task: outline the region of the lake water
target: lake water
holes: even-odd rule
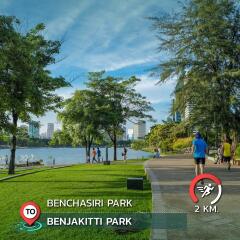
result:
[[[21,162],[26,162],[27,158],[30,162],[42,159],[45,165],[52,165],[53,159],[55,159],[55,164],[57,165],[68,164],[72,164],[85,163],[85,148],[26,148],[22,149],[17,149],[16,154],[16,162],[20,163]],[[138,159],[143,157],[146,158],[151,154],[143,151],[138,151],[128,148],[127,157],[129,159]],[[0,149],[0,164],[3,164],[6,155],[10,155],[10,149]],[[108,158],[110,161],[113,160],[113,148],[108,148]],[[117,155],[118,159],[122,159],[122,153],[123,149],[118,147],[117,151]],[[105,148],[101,148],[102,157],[105,161],[106,152]]]

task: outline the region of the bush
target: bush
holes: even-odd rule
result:
[[[186,148],[191,147],[192,143],[192,139],[193,141],[192,137],[189,137],[185,138],[179,138],[174,141],[173,146],[173,150],[182,150]]]
[[[145,148],[147,146],[145,140],[134,140],[131,145],[131,148],[135,150],[143,150],[143,148]]]
[[[240,144],[239,144],[236,149],[236,155],[239,159],[240,157]]]
[[[144,150],[142,149],[146,147],[146,143],[145,140],[134,140],[131,145],[131,148],[135,150]]]

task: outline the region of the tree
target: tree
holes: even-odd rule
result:
[[[178,123],[176,123],[172,121],[164,121],[162,124],[158,124],[152,127],[149,134],[146,137],[146,143],[151,147],[155,148],[159,147],[164,151],[168,151],[173,150],[174,143],[177,141],[180,141],[187,138],[188,136],[188,123],[184,122]]]
[[[73,145],[81,145],[85,147],[86,151],[86,162],[88,162],[90,158],[90,150],[92,145],[94,141],[100,138],[100,119],[95,104],[95,93],[88,90],[78,90],[74,93],[73,97],[65,101],[64,105],[64,109],[59,115],[60,120],[63,122],[63,131],[71,137]]]
[[[52,137],[49,143],[50,146],[68,146],[72,145],[72,139],[69,134],[69,133],[65,131],[61,131],[59,130],[54,132]]]
[[[240,109],[240,70],[240,11],[238,1],[230,0],[191,0],[182,6],[182,11],[172,16],[163,16],[152,18],[159,37],[159,50],[162,52],[171,52],[170,59],[160,62],[160,68],[162,71],[160,80],[162,83],[174,75],[178,77],[175,92],[177,96],[178,107],[183,111],[188,103],[193,106],[191,113],[190,122],[192,126],[197,126],[203,129],[207,126],[206,133],[211,127],[223,133],[228,133],[231,131],[239,131]]]
[[[61,43],[58,41],[47,40],[43,37],[42,32],[45,28],[43,24],[39,24],[25,34],[19,32],[20,21],[14,17],[0,16],[0,60],[1,70],[0,74],[1,88],[4,99],[4,106],[8,119],[8,130],[12,136],[11,143],[11,154],[9,168],[9,174],[14,174],[16,145],[17,139],[17,125],[19,120],[26,122],[30,120],[30,115],[32,114],[38,116],[43,115],[46,111],[55,109],[58,105],[61,99],[55,92],[55,90],[61,87],[65,87],[70,85],[61,77],[52,77],[51,72],[47,70],[47,66],[56,62],[55,55],[59,53]]]
[[[101,126],[109,136],[113,144],[114,150],[114,160],[117,160],[117,136],[122,134],[123,130],[123,126],[127,120],[133,121],[137,119],[148,119],[153,120],[150,114],[146,114],[150,111],[154,111],[150,103],[140,94],[135,91],[135,86],[141,80],[133,76],[128,79],[123,79],[117,78],[110,76],[104,76],[105,72],[104,71],[100,72],[95,72],[89,73],[89,82],[87,82],[87,86],[94,94],[95,101],[94,104]]]

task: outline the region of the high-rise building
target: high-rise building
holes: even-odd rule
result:
[[[133,138],[133,129],[128,129],[127,132],[127,140],[132,140]]]
[[[126,141],[127,139],[127,134],[126,130],[127,132],[126,126],[122,126],[122,130],[123,130],[122,134],[119,136],[118,137],[118,141]]]
[[[134,139],[143,139],[145,137],[146,133],[146,122],[142,120],[138,120],[138,121],[135,125],[134,123],[133,130],[133,135]]]
[[[171,108],[172,115],[171,113],[172,121],[175,122],[181,122],[182,118],[180,111],[179,112],[176,108],[175,99],[172,99],[172,108],[171,106],[172,110]]]
[[[29,123],[28,134],[30,138],[33,138],[38,139],[39,137],[40,122],[38,121],[30,121]]]
[[[52,138],[54,131],[54,123],[48,123],[47,130],[47,138],[50,139]]]
[[[47,134],[48,133],[44,132],[40,134],[40,138],[43,139],[47,139]]]
[[[178,123],[181,122],[182,118],[181,117],[181,113],[178,111],[176,111],[173,116],[173,121]]]
[[[193,104],[189,103],[187,103],[185,107],[184,118],[184,119],[188,119],[191,115],[192,110],[193,108]]]

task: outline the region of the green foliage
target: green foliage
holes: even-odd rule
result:
[[[240,157],[240,144],[239,144],[236,149],[236,155],[239,159]]]
[[[173,147],[173,150],[181,150],[191,147],[193,138],[192,137],[189,137],[185,138],[179,138],[175,140],[172,147]]]
[[[89,81],[87,84],[88,88],[94,93],[95,101],[95,108],[99,119],[101,124],[101,128],[107,133],[112,142],[114,146],[114,160],[117,160],[117,136],[119,136],[124,132],[122,127],[126,122],[127,120],[138,119],[148,119],[152,120],[152,116],[147,113],[153,110],[150,103],[141,94],[137,93],[135,88],[136,84],[141,80],[133,76],[127,79],[121,79],[109,76],[104,77],[105,71],[99,72],[89,73]]]
[[[162,53],[171,51],[171,58],[160,63],[161,75],[161,82],[167,81],[169,77],[174,75],[178,77],[177,84],[175,89],[177,109],[181,109],[182,113],[188,103],[193,106],[189,123],[193,126],[208,130],[214,127],[216,132],[220,132],[229,134],[229,131],[239,131],[240,111],[240,96],[239,92],[240,84],[240,37],[239,33],[240,29],[240,12],[238,1],[218,0],[191,0],[184,3],[180,12],[172,16],[163,16],[152,18],[159,38],[159,48]]]
[[[146,146],[147,148],[147,144],[145,140],[134,140],[131,144],[131,148],[137,150],[141,150],[145,148]]]
[[[169,151],[173,150],[173,145],[175,141],[179,138],[183,138],[188,137],[188,124],[184,122],[180,123],[168,122],[164,122],[166,123],[156,125],[152,127],[150,133],[147,135],[146,140],[147,144],[148,142],[149,147],[156,148],[160,147],[163,151]]]
[[[90,149],[93,143],[93,141],[98,139],[101,137],[100,132],[100,119],[98,114],[98,110],[95,105],[96,99],[94,92],[87,90],[78,90],[74,93],[73,97],[65,101],[64,106],[64,110],[59,114],[59,118],[63,123],[63,132],[56,135],[51,143],[52,144],[56,143],[60,143],[62,136],[66,140],[71,142],[71,144],[75,146],[77,145],[86,146],[86,160],[87,162],[90,155]]]
[[[165,124],[159,124],[152,127],[150,132],[147,137],[148,144],[156,148],[159,147],[164,151],[168,151],[172,149],[172,144],[174,140],[174,139],[171,133],[172,133],[172,128],[174,127],[175,123],[167,123]]]
[[[50,64],[54,64],[56,61],[55,56],[59,53],[61,45],[59,41],[53,41],[45,39],[42,32],[45,28],[43,24],[39,24],[24,34],[20,30],[20,21],[14,17],[0,16],[0,86],[1,98],[5,100],[0,105],[1,114],[0,115],[0,126],[3,119],[8,122],[4,122],[4,129],[12,135],[11,146],[11,155],[9,167],[9,172],[10,174],[14,173],[15,154],[17,141],[17,124],[20,119],[23,123],[29,121],[31,115],[42,116],[47,110],[55,110],[62,98],[58,96],[55,92],[58,88],[69,86],[63,77],[52,77],[50,72],[47,68]]]
[[[72,142],[72,139],[69,134],[65,131],[55,131],[49,143],[50,146],[71,146]]]
[[[146,113],[153,110],[149,102],[140,94],[136,92],[135,87],[140,80],[134,77],[131,77],[127,80],[116,78],[109,76],[104,76],[105,72],[93,72],[89,73],[89,80],[86,84],[88,89],[84,90],[79,90],[75,92],[73,97],[64,103],[64,110],[59,115],[60,120],[63,122],[63,131],[68,133],[72,140],[72,145],[81,145],[86,147],[86,160],[90,154],[90,148],[94,142],[99,144],[104,143],[108,144],[109,138],[114,147],[114,160],[117,160],[117,138],[123,134],[123,126],[127,120],[134,118],[153,118]],[[57,139],[54,139],[51,144],[58,141]]]

